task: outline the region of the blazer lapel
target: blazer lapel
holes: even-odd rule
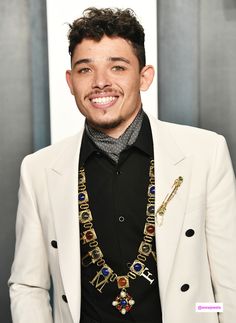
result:
[[[157,121],[149,116],[151,125],[154,145],[155,173],[156,191],[156,210],[161,205],[167,194],[171,192],[174,181],[181,175],[183,178],[183,182],[177,193],[167,206],[167,209],[163,218],[163,223],[161,227],[156,226],[156,237],[157,261],[159,285],[162,308],[164,308],[168,282],[170,277],[181,232],[185,213],[185,209],[188,196],[188,188],[191,172],[191,158],[183,153],[176,144],[171,134],[166,126],[161,121]]]
[[[82,134],[82,132],[77,136],[73,137],[73,141],[67,144],[61,154],[52,167],[47,169],[49,190],[58,244],[59,263],[64,287],[70,309],[74,322],[79,322],[80,290],[80,237],[79,230],[77,193],[78,181],[78,169],[79,157]]]

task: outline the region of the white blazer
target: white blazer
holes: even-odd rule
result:
[[[156,227],[157,262],[160,294],[164,323],[236,323],[236,200],[235,179],[227,147],[223,137],[212,132],[191,127],[161,122],[149,116],[154,143],[156,186],[156,208],[160,205],[171,188],[175,179],[182,175],[184,181],[177,194],[169,204],[161,227]],[[26,157],[22,163],[16,231],[16,244],[15,257],[9,282],[13,323],[80,323],[80,240],[77,198],[78,164],[82,134],[82,130],[78,135],[69,138]],[[194,305],[199,302],[221,302],[224,306],[224,313],[196,313]],[[53,317],[49,301],[50,275],[52,279],[54,292],[53,303]],[[185,234],[188,229],[194,230],[192,237]],[[53,248],[51,244],[53,240],[57,241],[58,248]],[[187,283],[189,290],[182,291],[181,287]]]

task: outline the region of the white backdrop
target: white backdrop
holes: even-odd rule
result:
[[[145,44],[146,50],[146,57],[147,64],[152,64],[157,71],[157,41],[156,0],[148,0],[148,2],[133,0],[88,0],[84,1],[72,0],[57,1],[53,0],[47,0],[48,43],[49,57],[49,73],[50,95],[51,134],[51,139],[52,143],[56,142],[67,136],[76,133],[83,124],[84,120],[81,114],[79,113],[74,101],[74,97],[70,93],[65,78],[65,71],[70,68],[70,57],[68,53],[68,46],[67,33],[69,28],[68,24],[82,15],[83,10],[91,6],[102,8],[107,7],[132,8],[136,13],[145,30],[146,38]],[[146,111],[157,116],[157,77],[155,76],[154,82],[148,91],[141,94]]]

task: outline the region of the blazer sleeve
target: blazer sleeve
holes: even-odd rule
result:
[[[206,223],[206,232],[208,252],[212,281],[216,302],[223,302],[223,313],[219,313],[219,323],[233,323],[236,319],[236,199],[235,178],[227,146],[225,140],[222,136],[218,136],[218,142],[216,151],[212,158],[212,162],[208,180],[207,212]]]
[[[8,283],[10,288],[11,310],[13,323],[27,323],[31,322],[38,323],[49,323],[53,322],[52,318],[49,294],[50,284],[50,277],[48,265],[48,260],[44,242],[42,229],[39,216],[37,210],[37,205],[27,168],[28,161],[31,157],[26,157],[21,166],[21,171],[19,195],[19,200],[16,224],[16,240],[15,255],[10,278]]]

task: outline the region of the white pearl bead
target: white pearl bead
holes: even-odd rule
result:
[[[118,304],[118,302],[117,301],[113,301],[112,304],[113,306],[117,306]]]
[[[124,308],[121,310],[121,314],[124,314],[122,315],[126,314],[126,310]]]
[[[136,304],[135,303],[135,301],[133,300],[129,300],[129,304],[132,305]]]
[[[120,294],[121,297],[126,297],[126,292],[122,291]]]

